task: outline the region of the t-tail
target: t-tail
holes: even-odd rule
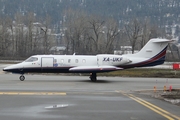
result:
[[[159,65],[164,63],[165,59],[166,52],[168,45],[168,43],[173,41],[174,40],[163,39],[156,38],[149,40],[147,43],[138,53],[125,55],[124,56],[128,57],[130,60],[132,57],[133,61],[131,64],[124,66],[120,66],[126,68],[139,67],[143,67]]]

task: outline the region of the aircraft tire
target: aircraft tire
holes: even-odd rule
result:
[[[90,78],[92,82],[96,82],[97,81],[96,74],[97,73],[92,73],[90,76]]]
[[[92,83],[93,82],[96,82],[97,81],[96,78],[91,78]]]
[[[22,75],[19,77],[20,81],[24,81],[25,80],[25,76]]]

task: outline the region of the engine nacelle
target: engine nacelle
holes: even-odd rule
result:
[[[98,66],[99,65],[113,65],[114,66],[123,65],[131,62],[132,61],[124,57],[119,55],[114,55],[104,54],[101,54],[97,55]]]

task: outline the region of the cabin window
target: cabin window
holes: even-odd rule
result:
[[[78,59],[76,59],[75,62],[78,63]]]
[[[25,62],[31,62],[38,61],[38,58],[36,57],[31,57],[27,59],[26,58]]]
[[[84,59],[83,58],[82,63],[86,63],[86,60]]]
[[[72,62],[71,61],[71,59],[68,59],[68,63]]]
[[[54,67],[57,67],[58,66],[57,61],[57,59],[54,59],[53,64]]]

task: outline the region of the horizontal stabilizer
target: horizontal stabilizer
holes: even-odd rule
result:
[[[103,72],[114,71],[124,69],[122,68],[121,68],[113,66],[80,66],[78,67],[74,67],[69,69],[69,71],[71,71],[78,72],[76,71],[81,72]]]
[[[174,42],[176,40],[171,39],[173,40],[164,39],[160,39],[156,38],[158,39],[152,39],[152,42],[157,42],[155,43],[161,42],[159,43],[164,42],[169,42],[167,43],[171,42]]]

